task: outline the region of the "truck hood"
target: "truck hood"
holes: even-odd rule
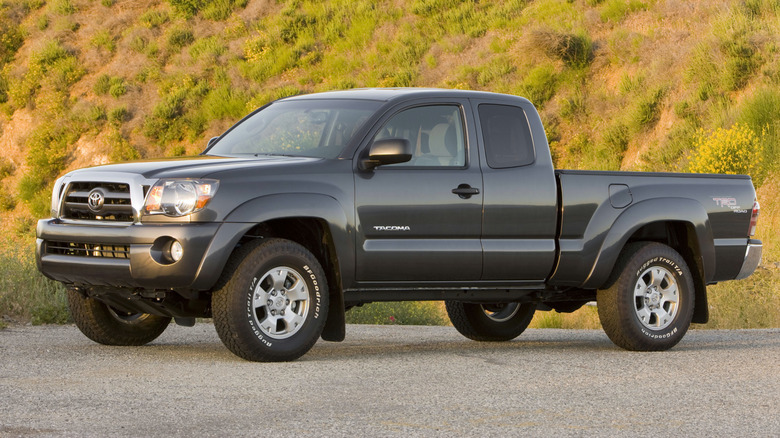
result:
[[[78,176],[83,173],[95,172],[131,174],[142,175],[147,179],[169,177],[202,178],[226,170],[234,170],[242,168],[265,168],[315,162],[322,159],[306,157],[272,156],[249,157],[245,158],[206,156],[149,160],[99,166],[75,170],[67,174],[67,176]]]

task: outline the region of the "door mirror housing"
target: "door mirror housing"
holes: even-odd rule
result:
[[[394,138],[388,139],[376,140],[370,145],[367,159],[363,159],[360,167],[364,170],[369,170],[381,165],[386,165],[402,163],[410,161],[412,157],[412,149],[411,144],[408,139]]]
[[[207,145],[207,149],[213,146],[217,141],[220,137],[219,136],[215,136],[208,140]]]

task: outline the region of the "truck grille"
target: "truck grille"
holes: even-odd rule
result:
[[[87,243],[65,242],[59,241],[48,241],[46,244],[46,253],[51,254],[84,257],[117,258],[128,259],[130,249],[129,245],[95,244]]]
[[[61,213],[61,217],[65,219],[109,221],[120,222],[133,222],[133,208],[131,202],[130,185],[125,183],[97,182],[73,182],[67,187]]]

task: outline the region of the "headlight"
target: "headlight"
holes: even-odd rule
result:
[[[219,182],[215,180],[166,179],[161,179],[148,192],[143,209],[144,214],[162,214],[175,217],[188,215],[203,209],[212,198],[218,188]]]

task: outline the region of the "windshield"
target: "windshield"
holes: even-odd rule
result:
[[[232,128],[211,148],[207,150],[207,155],[285,155],[324,158],[337,158],[359,129],[380,106],[380,102],[369,101],[323,100],[312,100],[284,101],[276,102],[249,117]]]

